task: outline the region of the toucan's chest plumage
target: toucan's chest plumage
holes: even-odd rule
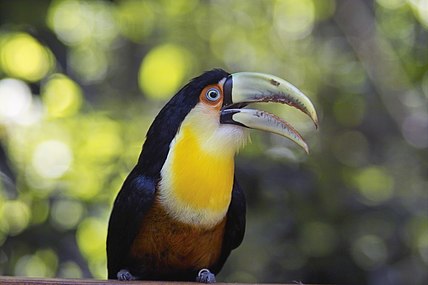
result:
[[[177,135],[171,143],[169,153],[161,171],[161,178],[158,189],[160,202],[171,216],[182,222],[193,225],[207,227],[212,227],[221,221],[225,216],[230,203],[234,176],[234,156],[236,149],[245,137],[242,131],[232,126],[219,127],[217,122],[209,112],[201,106],[196,106],[185,119]],[[230,143],[231,138],[236,143]]]

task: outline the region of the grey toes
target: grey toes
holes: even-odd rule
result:
[[[196,278],[196,282],[203,283],[215,283],[216,281],[215,275],[208,270],[209,269],[201,269],[198,273],[197,277]]]
[[[124,269],[120,270],[117,274],[117,279],[120,281],[128,281],[137,279],[128,271],[129,270]]]

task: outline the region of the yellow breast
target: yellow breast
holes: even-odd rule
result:
[[[234,176],[234,155],[237,149],[242,143],[242,130],[237,135],[237,130],[227,126],[223,128],[216,122],[208,117],[204,120],[204,113],[196,110],[187,117],[170,146],[170,150],[161,172],[161,181],[159,187],[159,199],[168,212],[177,219],[185,223],[203,226],[213,226],[222,220],[226,214],[230,203]],[[231,140],[234,136],[239,136],[240,139]]]

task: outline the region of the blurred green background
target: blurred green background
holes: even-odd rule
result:
[[[248,197],[247,232],[242,246],[233,253],[219,277],[221,281],[246,282],[280,282],[380,284],[425,284],[428,274],[428,0],[333,1],[329,0],[226,1],[220,0],[85,1],[81,0],[47,1],[0,0],[0,275],[106,278],[105,242],[107,223],[113,200],[127,174],[136,162],[148,127],[163,104],[189,79],[217,66],[230,72],[255,71],[273,74],[286,79],[304,91],[314,102],[321,118],[318,132],[307,118],[289,107],[264,105],[267,109],[289,120],[306,138],[311,149],[309,156],[286,139],[260,132],[252,132],[252,142],[237,157],[237,176]]]

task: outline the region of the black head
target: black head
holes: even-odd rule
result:
[[[218,83],[222,79],[231,75],[222,69],[212,69],[193,79],[173,96],[170,100],[161,110],[150,127],[147,134],[143,149],[140,155],[136,170],[151,178],[159,179],[160,171],[168,154],[170,143],[177,133],[181,124],[187,115],[196,105],[199,101],[200,94],[206,86]]]

